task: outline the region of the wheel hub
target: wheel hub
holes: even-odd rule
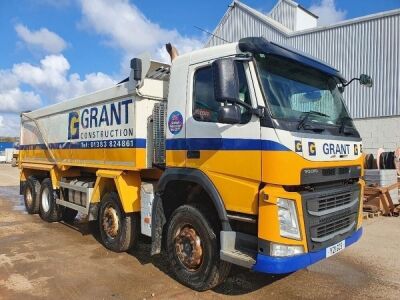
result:
[[[105,209],[102,222],[104,231],[110,238],[115,238],[118,234],[120,226],[119,218],[117,212],[113,207],[110,206]]]
[[[33,200],[31,188],[28,187],[26,191],[26,201],[28,206],[31,206],[33,202]]]
[[[47,213],[49,211],[50,207],[50,193],[48,189],[49,188],[44,188],[46,189],[43,189],[41,200],[42,200],[42,206],[43,210]]]
[[[175,247],[176,253],[178,258],[185,267],[190,270],[193,271],[197,270],[201,265],[203,258],[203,251],[200,237],[194,228],[189,225],[185,225],[185,226],[179,229],[176,235],[175,240]]]

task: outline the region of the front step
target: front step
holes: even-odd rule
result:
[[[257,238],[253,236],[246,234],[238,232],[232,231],[220,231],[221,242],[220,259],[246,268],[250,268],[256,263],[257,247]]]
[[[251,255],[253,254],[243,252],[239,250],[233,249],[234,250],[227,251],[221,250],[220,253],[220,259],[246,268],[251,268],[256,262],[255,257],[256,259],[256,255]]]

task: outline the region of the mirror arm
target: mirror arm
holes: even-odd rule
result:
[[[232,101],[232,100],[229,101],[225,100],[224,105],[226,106],[228,102],[229,102],[235,105],[235,104],[246,108],[253,114],[259,117],[263,117],[265,113],[265,109],[264,107],[260,107],[254,108],[248,104],[239,100]]]
[[[257,117],[261,118],[265,116],[265,108],[263,107],[260,107],[256,108],[252,108],[251,110],[252,114],[256,115]]]
[[[359,78],[354,78],[352,79],[348,82],[346,83],[342,83],[342,86],[345,87],[349,85],[355,80],[361,81],[360,80]]]

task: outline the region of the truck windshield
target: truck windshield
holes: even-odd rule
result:
[[[291,121],[297,121],[303,123],[305,119],[307,122],[316,123],[323,125],[333,125],[342,126],[344,121],[346,126],[354,126],[351,121],[343,101],[342,96],[337,87],[337,82],[335,78],[312,68],[293,62],[289,60],[269,55],[259,54],[255,56],[258,70],[266,100],[271,110],[273,118]]]

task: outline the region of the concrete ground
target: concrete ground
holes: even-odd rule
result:
[[[380,217],[368,220],[364,224],[364,235],[360,242],[336,255],[309,268],[286,276],[271,276],[255,273],[237,267],[233,268],[227,282],[213,290],[202,293],[195,292],[183,286],[170,277],[167,262],[162,256],[153,258],[148,255],[150,247],[148,240],[142,239],[138,247],[130,253],[117,254],[106,250],[98,241],[98,236],[94,227],[78,221],[73,226],[61,223],[50,224],[42,221],[38,215],[28,215],[25,211],[22,198],[18,194],[18,170],[7,165],[0,165],[0,299],[35,299],[39,298],[58,299],[208,299],[232,298],[243,299],[367,299],[400,299],[400,218]]]

